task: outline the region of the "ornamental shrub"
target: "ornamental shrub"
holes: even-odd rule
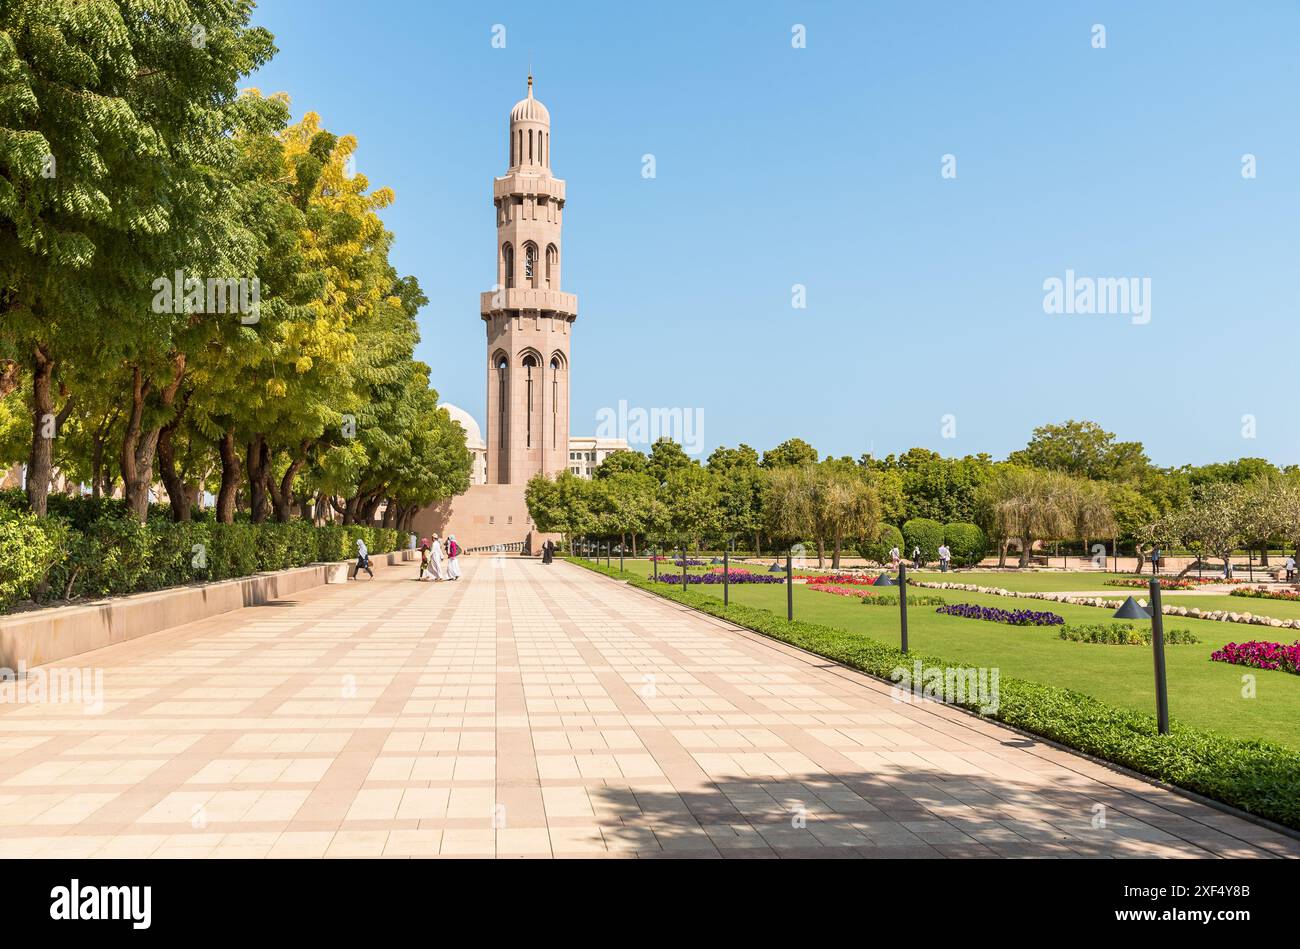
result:
[[[980,527],[972,523],[959,522],[945,525],[943,529],[944,543],[951,549],[953,566],[964,567],[976,566],[988,552],[988,545],[986,536]]]
[[[889,559],[889,551],[896,546],[903,552],[904,538],[898,528],[890,524],[881,524],[877,530],[875,538],[861,543],[859,547],[859,553],[864,559],[881,563],[886,563]]]
[[[1124,623],[1096,623],[1094,624],[1072,624],[1062,627],[1059,635],[1062,640],[1087,643],[1115,645],[1151,645],[1153,635],[1151,629],[1137,627]],[[1200,641],[1191,631],[1180,629],[1165,630],[1164,640],[1168,645],[1195,644]]]
[[[16,603],[34,598],[42,589],[54,567],[62,562],[67,555],[67,541],[68,529],[63,521],[49,518],[41,519],[25,513],[2,510],[0,514],[0,610],[8,609]]]
[[[914,547],[920,547],[922,562],[930,562],[938,559],[938,549],[944,539],[944,528],[940,523],[928,518],[915,518],[904,523],[902,532],[905,543],[901,549],[904,557],[910,561]]]

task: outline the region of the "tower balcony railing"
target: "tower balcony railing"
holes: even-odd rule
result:
[[[577,309],[577,295],[555,290],[524,288],[513,288],[503,290],[482,292],[480,311],[483,316],[503,310],[525,310],[554,311],[576,317]]]
[[[536,173],[520,170],[494,179],[494,200],[499,200],[504,197],[512,195],[543,195],[562,202],[565,198],[565,180],[553,177],[548,173]]]

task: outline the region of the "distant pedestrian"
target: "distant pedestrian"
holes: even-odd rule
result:
[[[892,567],[896,570],[899,565],[901,558],[901,552],[898,546],[894,545],[889,552],[889,555]]]
[[[914,545],[912,556],[914,567],[918,571],[922,569],[923,565],[921,550],[918,545]]]
[[[434,581],[441,581],[444,577],[443,563],[444,563],[442,542],[435,532],[432,537],[432,541],[430,551],[430,573]]]
[[[948,573],[951,557],[951,553],[950,549],[946,544],[942,544],[938,549],[938,554],[941,567],[941,572]]]
[[[454,535],[448,534],[447,549],[448,559],[447,563],[449,579],[454,581],[459,579],[461,575],[458,560],[461,550]]]
[[[364,569],[373,581],[374,575],[369,560],[368,549],[363,539],[357,538],[356,542],[358,555],[357,561],[353,571],[353,579],[359,576],[360,571]]]
[[[1161,556],[1161,552],[1157,545],[1151,552],[1150,558],[1153,576],[1158,573]]]
[[[542,564],[552,564],[555,545],[552,540],[548,539],[542,544]]]
[[[1293,556],[1288,556],[1285,561],[1286,578],[1288,582],[1295,580],[1296,566],[1296,562]]]

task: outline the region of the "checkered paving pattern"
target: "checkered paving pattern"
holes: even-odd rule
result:
[[[214,618],[56,663],[59,667],[104,670],[104,703],[97,715],[76,704],[0,704],[0,857],[705,857],[1298,856],[1299,842],[944,706],[893,703],[888,685],[561,562],[465,557],[459,583],[415,583],[416,565]]]

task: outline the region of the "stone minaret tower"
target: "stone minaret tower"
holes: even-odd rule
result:
[[[497,221],[496,280],[493,290],[481,295],[481,314],[487,332],[487,476],[489,484],[523,484],[538,473],[553,475],[568,468],[570,332],[577,315],[577,297],[561,291],[561,231],[566,182],[552,176],[550,117],[545,105],[533,98],[532,75],[528,77],[528,96],[516,104],[509,115],[508,173],[494,180],[493,195]]]

